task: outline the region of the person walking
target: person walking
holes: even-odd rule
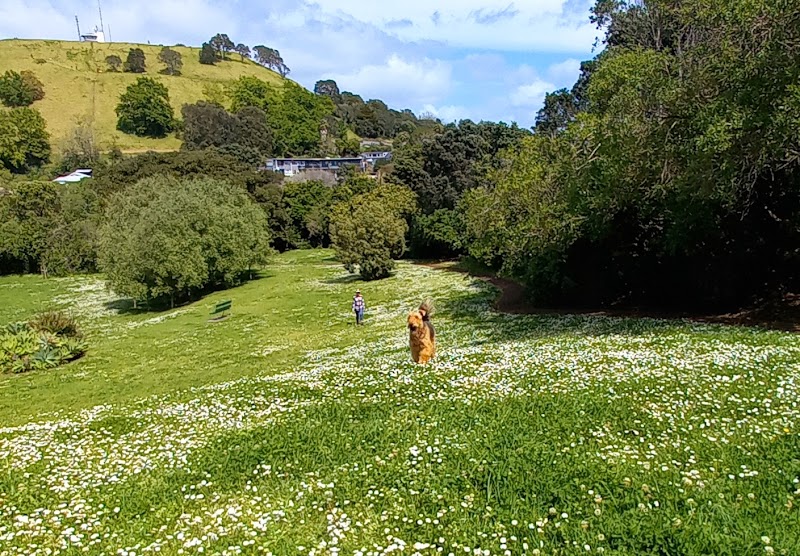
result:
[[[355,313],[356,317],[356,324],[363,324],[363,316],[365,308],[365,303],[360,291],[361,290],[357,290],[353,300],[352,308]]]

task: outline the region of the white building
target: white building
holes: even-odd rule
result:
[[[89,33],[83,34],[80,35],[82,41],[93,42],[101,42],[101,43],[105,42],[104,32],[95,25],[94,31]]]

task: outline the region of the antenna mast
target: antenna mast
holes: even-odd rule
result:
[[[100,0],[98,0],[98,8],[101,25],[101,31],[104,31],[105,29],[103,22],[102,13],[101,9]]]
[[[78,17],[76,14],[75,18],[78,34],[78,40],[80,43],[81,37],[79,24]]]

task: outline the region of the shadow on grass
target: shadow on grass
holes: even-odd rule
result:
[[[171,306],[168,298],[162,298],[143,303],[141,302],[134,304],[134,300],[130,298],[121,298],[105,303],[105,308],[116,312],[120,315],[158,314],[167,312],[196,303],[215,293],[224,292],[234,292],[239,288],[245,287],[249,284],[274,277],[273,273],[264,270],[252,271],[252,276],[237,286],[229,287],[214,287],[205,289],[197,293],[188,299],[183,299]]]

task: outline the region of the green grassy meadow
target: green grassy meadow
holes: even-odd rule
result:
[[[73,312],[86,330],[91,349],[83,359],[51,371],[0,377],[0,555],[113,554],[434,555],[586,554],[651,555],[797,555],[800,550],[800,337],[787,333],[676,321],[579,316],[503,315],[490,309],[496,293],[484,283],[461,274],[401,263],[392,279],[365,283],[346,273],[327,250],[293,252],[277,256],[256,281],[171,311],[138,313],[106,291],[97,275],[45,280],[32,276],[0,278],[0,324],[58,307]],[[438,356],[430,366],[418,366],[410,361],[404,315],[426,296],[435,298]],[[366,325],[354,327],[349,308],[355,287],[361,287],[367,302]],[[223,298],[234,301],[231,318],[208,323],[210,309]]]
[[[211,66],[199,64],[199,48],[170,46],[182,55],[183,67],[181,76],[167,76],[159,73],[165,66],[157,60],[163,45],[146,45],[122,43],[100,43],[69,41],[0,39],[0,72],[29,70],[35,73],[44,85],[45,97],[31,106],[41,112],[46,121],[54,149],[59,151],[64,140],[82,120],[93,123],[99,147],[105,150],[116,146],[126,152],[137,152],[149,150],[178,150],[181,141],[172,134],[162,140],[128,135],[116,130],[117,117],[115,111],[120,96],[130,84],[143,75],[160,81],[168,88],[171,103],[178,118],[182,105],[207,99],[208,94],[218,94],[228,84],[242,76],[255,76],[279,88],[285,82],[280,75],[249,60],[241,61],[239,55],[233,54],[228,61]],[[105,58],[113,53],[125,61],[129,48],[140,47],[146,56],[146,74],[137,74],[108,71]]]

